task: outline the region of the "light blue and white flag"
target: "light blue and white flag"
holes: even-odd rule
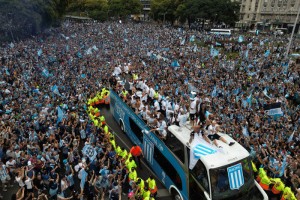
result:
[[[192,169],[194,168],[198,160],[202,157],[210,155],[217,153],[217,151],[216,147],[208,143],[203,139],[199,137],[195,137],[193,141],[190,145],[191,146],[190,157],[190,161],[189,168]]]
[[[42,73],[43,76],[46,77],[46,78],[50,76],[49,71],[45,68],[43,68]]]
[[[288,71],[289,63],[287,62],[282,64],[283,70],[283,74],[287,75]]]
[[[250,49],[252,49],[253,45],[253,43],[251,41],[248,45],[247,43],[247,48]]]
[[[270,99],[272,98],[268,95],[268,93],[267,88],[266,88],[263,90],[263,94]]]
[[[175,60],[171,63],[171,67],[179,67],[180,65],[178,61],[176,60]]]
[[[270,50],[267,50],[264,55],[264,57],[268,57],[270,54]]]
[[[92,49],[96,51],[100,50],[95,46],[97,45],[93,45]]]
[[[221,43],[216,42],[216,46],[221,46]]]
[[[37,53],[38,56],[40,57],[41,56],[43,52],[42,49],[39,49]]]
[[[244,38],[241,34],[238,39],[239,44],[240,43],[244,41]]]
[[[82,191],[84,188],[84,184],[85,186],[86,179],[88,175],[88,174],[85,170],[82,170],[80,171],[81,175],[80,187]]]
[[[92,161],[96,158],[97,154],[97,153],[96,149],[92,146],[88,144],[86,144],[82,150],[83,155],[87,156],[88,158],[89,156],[90,161]]]
[[[186,41],[185,37],[181,39],[180,44],[180,45],[184,45],[185,43],[185,39]]]
[[[211,94],[212,97],[216,97],[217,95],[217,89],[215,85],[214,88]]]
[[[64,117],[64,111],[59,107],[61,106],[57,106],[57,124],[61,122],[62,122],[62,121]]]
[[[59,93],[58,86],[56,85],[54,85],[51,89],[53,93],[59,96],[61,96],[60,91]]]
[[[211,57],[215,57],[219,55],[219,51],[212,46],[210,52]]]
[[[262,41],[264,40],[260,41],[260,46],[263,46],[264,45],[264,41]]]
[[[239,163],[235,165],[227,168],[228,178],[231,191],[232,190],[238,189],[242,186],[244,185],[244,180],[243,171],[241,163]]]
[[[190,38],[190,42],[194,42],[195,40],[195,35],[192,35]]]
[[[197,52],[198,48],[196,44],[193,49],[193,52]]]
[[[287,141],[289,143],[293,141],[294,134],[295,130],[293,132],[289,137]]]
[[[245,52],[245,58],[248,59],[248,55],[249,51],[248,48]]]

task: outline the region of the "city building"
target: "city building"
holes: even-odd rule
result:
[[[143,7],[142,12],[143,17],[145,21],[148,21],[149,19],[149,13],[151,9],[151,0],[140,0],[142,4]]]
[[[237,24],[237,27],[242,28],[246,28],[264,30],[274,30],[277,28],[286,28],[290,32],[291,32],[298,12],[300,8],[300,0],[240,0],[241,5],[240,8],[240,20]],[[299,29],[299,20],[296,27],[296,34]]]

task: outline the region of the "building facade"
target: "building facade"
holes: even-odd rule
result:
[[[260,27],[260,29],[271,30],[277,28],[283,28],[292,29],[294,23],[298,12],[300,8],[300,0],[240,0],[241,5],[240,10],[240,20],[238,24],[247,27],[251,27],[251,29],[255,28]],[[298,20],[297,30],[299,25],[299,21]]]

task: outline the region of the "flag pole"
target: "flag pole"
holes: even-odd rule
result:
[[[294,34],[297,23],[299,17],[300,11],[300,4],[298,10],[298,11],[294,24],[290,39],[288,45],[285,57],[285,59],[287,59],[289,54],[290,49]]]

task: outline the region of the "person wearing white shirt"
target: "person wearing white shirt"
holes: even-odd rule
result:
[[[159,111],[160,110],[160,106],[158,100],[156,100],[155,99],[154,104],[155,111]]]
[[[221,127],[215,122],[217,121],[213,120],[211,125],[209,125],[208,130],[207,130],[205,135],[202,136],[204,136],[203,138],[209,143],[213,142],[218,148],[222,148],[223,147],[219,146],[217,140],[220,140],[225,143],[229,145],[230,146],[231,146],[236,143],[232,142],[230,142],[230,143],[226,141],[224,137],[222,137],[219,135],[218,134],[219,131],[223,131],[219,128]]]
[[[155,90],[154,90],[152,86],[151,86],[149,90],[149,97],[152,99],[154,99]]]
[[[167,125],[165,120],[162,119],[164,118],[160,118],[158,122],[157,123],[157,128],[150,130],[150,132],[155,131],[157,131],[159,136],[162,140],[166,140],[167,134]]]
[[[119,76],[122,72],[120,64],[119,66],[117,66],[114,68],[114,72],[113,73],[117,76]]]
[[[147,84],[146,85],[146,81],[145,80],[143,87],[143,92],[147,94],[149,94],[150,89],[149,88]]]
[[[125,63],[124,68],[124,73],[128,74],[129,70],[129,66]]]
[[[190,117],[191,125],[194,126],[196,111],[197,111],[196,107],[197,103],[195,99],[191,99],[190,107],[189,111],[190,115],[189,115]]]
[[[10,159],[6,162],[6,166],[8,170],[9,168],[9,171],[13,173],[15,171],[16,167],[16,160],[15,160],[11,157],[8,158]]]

